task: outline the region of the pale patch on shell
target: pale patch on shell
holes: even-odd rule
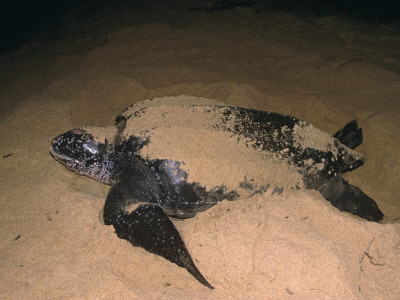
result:
[[[248,146],[245,141],[239,140],[229,132],[183,127],[152,129],[150,143],[141,149],[140,154],[147,159],[167,159],[182,162],[181,168],[188,173],[188,182],[198,182],[209,190],[216,186],[225,185],[231,191],[240,189],[240,183],[246,179],[254,179],[254,184],[261,186],[269,185],[283,187],[284,189],[302,185],[302,177],[285,162],[277,158],[275,154],[268,155],[265,151],[263,152]]]
[[[152,107],[156,107],[163,106],[161,107],[176,106],[208,106],[212,107],[217,105],[226,106],[226,103],[220,102],[210,99],[199,97],[180,95],[181,96],[164,97],[149,99],[135,103],[123,111],[121,115],[127,117],[139,110],[148,109]]]
[[[338,155],[338,150],[334,143],[335,139],[333,137],[326,133],[301,120],[299,125],[296,124],[293,129],[293,134],[294,142],[296,143],[304,149],[309,148],[315,149],[320,151],[327,152],[329,151],[333,153],[335,157]]]

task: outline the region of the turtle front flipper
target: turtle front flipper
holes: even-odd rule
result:
[[[159,255],[183,268],[187,269],[196,279],[209,288],[213,288],[202,275],[195,265],[178,231],[170,219],[159,204],[162,203],[162,193],[155,177],[148,167],[142,161],[136,161],[133,168],[128,168],[120,173],[112,186],[108,194],[104,210],[104,220],[106,225],[113,225],[117,234],[120,238],[128,240],[132,245],[141,247],[150,252]]]

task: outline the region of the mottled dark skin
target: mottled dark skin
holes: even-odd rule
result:
[[[213,288],[195,265],[180,235],[169,216],[177,218],[188,218],[215,205],[223,200],[234,200],[240,196],[236,191],[229,191],[222,185],[207,190],[200,182],[187,182],[188,174],[180,167],[181,162],[163,159],[147,160],[140,156],[139,150],[152,140],[132,136],[122,139],[122,132],[130,118],[134,118],[146,112],[141,110],[127,116],[119,115],[116,120],[116,133],[112,140],[98,141],[84,129],[71,130],[55,138],[51,143],[50,150],[55,159],[78,174],[88,176],[111,186],[104,208],[104,220],[106,225],[113,225],[118,236],[153,253],[157,254],[186,269],[200,282],[209,288]],[[347,148],[355,149],[362,141],[362,133],[355,120],[349,123],[335,134],[332,146],[336,154],[314,148],[301,148],[297,146],[293,133],[295,126],[302,126],[301,120],[288,116],[230,106],[204,106],[204,114],[217,112],[221,122],[211,130],[232,132],[232,138],[243,137],[252,139],[251,147],[260,149],[266,153],[279,153],[284,160],[297,168],[303,179],[306,188],[317,190],[338,209],[357,215],[370,221],[378,222],[384,217],[374,200],[364,194],[361,190],[342,179],[341,174],[363,164],[363,158],[351,155]],[[265,192],[270,186],[263,186],[255,191],[251,183],[243,181],[242,187],[256,194]],[[311,158],[315,163],[325,166],[319,169],[311,167],[303,162]]]

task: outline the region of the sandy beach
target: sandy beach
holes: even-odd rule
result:
[[[170,2],[82,6],[69,9],[53,26],[14,50],[0,54],[0,198],[1,270],[0,299],[398,299],[400,292],[400,201],[398,197],[400,176],[400,23],[385,24],[357,20],[344,16],[316,16],[312,14],[288,12],[261,7],[241,7],[212,12],[190,11],[197,1],[183,1],[173,6]],[[219,204],[191,219],[174,221],[196,264],[215,289],[211,290],[200,284],[187,271],[116,236],[113,227],[102,225],[101,212],[109,187],[69,171],[53,159],[49,152],[49,144],[54,137],[70,129],[87,126],[109,126],[122,110],[135,102],[150,98],[180,95],[199,96],[239,106],[291,115],[306,121],[331,135],[355,118],[363,129],[364,141],[356,150],[365,156],[365,164],[356,170],[345,174],[344,178],[361,189],[378,203],[385,216],[382,223],[372,223],[335,209],[316,191],[262,195]]]

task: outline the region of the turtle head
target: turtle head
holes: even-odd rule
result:
[[[110,184],[111,178],[112,163],[109,157],[111,149],[107,138],[100,138],[86,129],[74,129],[58,136],[50,143],[50,151],[54,158],[69,169],[81,175],[87,176],[106,184]]]

